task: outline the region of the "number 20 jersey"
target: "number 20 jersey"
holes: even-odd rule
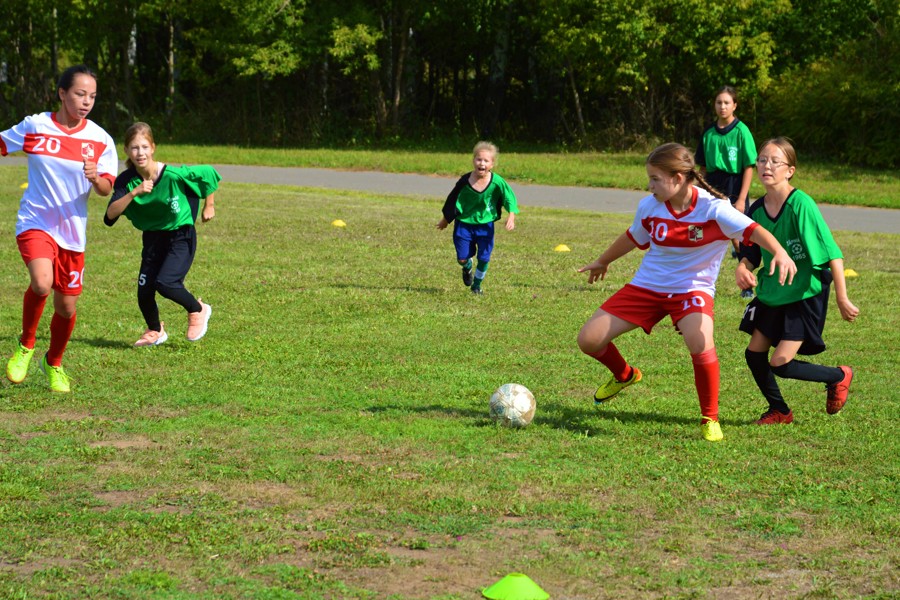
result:
[[[46,231],[62,248],[79,252],[84,252],[86,237],[87,203],[93,185],[84,176],[83,167],[85,159],[97,162],[98,175],[113,182],[118,168],[118,160],[113,140],[106,131],[90,120],[84,119],[79,126],[71,130],[63,129],[56,121],[52,112],[45,112],[26,117],[23,121],[0,134],[0,155],[23,150],[28,159],[28,185],[21,199],[16,228],[16,235],[31,229]]]
[[[758,225],[745,215],[733,208],[729,202],[714,197],[704,190],[692,186],[692,203],[683,213],[676,213],[667,202],[660,202],[652,195],[643,198],[639,203],[632,226],[626,231],[629,238],[640,248],[647,251],[631,283],[636,286],[660,293],[682,293],[699,290],[714,296],[716,282],[726,248],[730,247],[730,239],[741,238],[746,242],[752,232]]]

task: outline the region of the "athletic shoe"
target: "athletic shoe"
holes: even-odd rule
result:
[[[148,329],[143,334],[140,339],[133,344],[134,347],[140,347],[157,346],[167,341],[168,336],[164,328],[164,323],[160,323],[160,331]]]
[[[472,288],[471,286],[471,292],[476,295],[483,295],[484,293],[480,286],[478,287],[473,286]]]
[[[201,305],[201,311],[197,313],[188,313],[188,327],[186,337],[188,341],[196,341],[200,339],[206,334],[208,325],[212,310],[210,305],[203,303],[199,297],[198,301]]]
[[[708,417],[704,417],[703,421],[701,424],[701,428],[704,439],[711,442],[716,442],[721,441],[724,437],[719,422]]]
[[[844,406],[848,398],[850,385],[854,374],[852,368],[848,366],[839,366],[844,374],[843,380],[836,383],[828,385],[826,388],[827,393],[826,410],[827,414],[837,414]]]
[[[45,355],[42,359],[40,365],[41,370],[47,375],[51,391],[55,392],[64,393],[70,392],[70,380],[62,366],[52,366],[48,364]]]
[[[17,348],[12,357],[8,361],[6,374],[9,381],[16,384],[21,383],[26,377],[28,373],[28,368],[34,352],[33,348],[30,349],[25,347],[19,341]]]
[[[465,286],[471,287],[474,281],[474,265],[467,269],[463,265],[462,270],[462,279]]]
[[[630,378],[624,381],[618,381],[614,376],[603,385],[599,387],[595,393],[594,398],[595,404],[599,404],[611,399],[622,390],[631,385],[642,380],[642,373],[638,368],[632,367],[633,371]]]
[[[742,290],[740,296],[743,299],[751,299],[754,297],[754,293],[753,289],[745,289],[747,290]]]
[[[793,421],[793,414],[790,410],[786,415],[774,409],[770,409],[770,410],[762,414],[760,418],[754,424],[759,425],[791,424]]]

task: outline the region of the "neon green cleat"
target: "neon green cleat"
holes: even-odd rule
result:
[[[629,379],[620,382],[613,377],[603,385],[598,388],[594,396],[595,404],[599,404],[611,399],[623,389],[642,380],[642,372],[637,368],[632,366],[633,372]]]
[[[705,440],[712,442],[717,442],[723,440],[724,436],[721,429],[720,423],[705,416],[701,425],[702,433]]]
[[[16,384],[21,383],[26,378],[31,359],[34,353],[34,348],[29,349],[25,347],[19,342],[16,350],[12,357],[8,361],[6,374],[9,381]]]
[[[62,393],[67,393],[71,391],[70,380],[62,366],[52,366],[47,363],[45,355],[42,359],[40,365],[42,371],[47,375],[51,391]]]

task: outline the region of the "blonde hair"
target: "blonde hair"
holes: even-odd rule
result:
[[[127,155],[127,149],[130,143],[139,135],[145,137],[151,144],[155,146],[155,143],[151,127],[147,123],[141,122],[135,122],[126,130],[125,135],[124,147]],[[129,157],[126,161],[127,168],[135,168]]]
[[[480,141],[473,147],[473,157],[477,156],[478,153],[482,151],[489,151],[493,156],[494,161],[496,164],[499,153],[498,147],[494,144],[488,141]]]
[[[683,174],[688,182],[696,181],[698,185],[717,198],[724,200],[728,200],[727,196],[710,185],[697,170],[692,153],[683,145],[676,143],[668,143],[657,147],[647,157],[646,164],[659,169],[671,176],[678,174]]]
[[[785,136],[776,136],[778,137],[771,138],[762,143],[759,148],[760,153],[767,145],[772,145],[780,149],[785,155],[787,165],[794,168],[796,171],[797,165],[797,154],[791,139]],[[793,176],[791,175],[788,180]]]

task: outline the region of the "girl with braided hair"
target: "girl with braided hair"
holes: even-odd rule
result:
[[[583,326],[578,336],[578,345],[582,351],[601,363],[612,373],[612,377],[595,392],[594,401],[598,405],[611,399],[623,389],[642,380],[642,373],[623,358],[613,343],[616,337],[639,327],[649,334],[654,325],[668,315],[682,336],[691,355],[702,417],[701,428],[704,439],[714,442],[724,438],[718,421],[719,365],[713,338],[713,317],[715,285],[725,250],[733,239],[749,241],[764,247],[774,257],[768,266],[770,274],[776,273],[780,284],[791,283],[796,267],[784,249],[770,233],[730,205],[727,198],[709,185],[698,171],[691,153],[681,144],[669,143],[653,149],[646,161],[649,195],[640,201],[632,225],[593,262],[581,268],[578,272],[588,272],[588,284],[605,278],[610,263],[636,248],[647,251],[633,279],[604,303]]]

